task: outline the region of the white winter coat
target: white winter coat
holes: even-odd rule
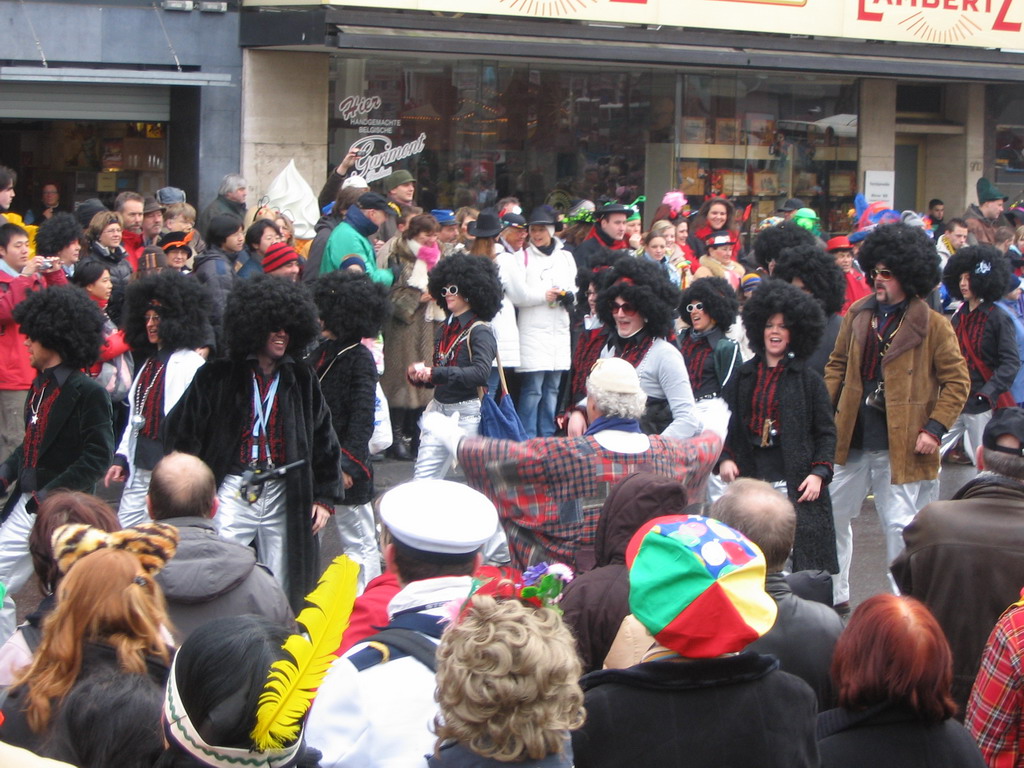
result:
[[[504,368],[517,368],[520,364],[520,348],[519,333],[514,305],[509,296],[510,287],[518,279],[515,274],[519,267],[515,256],[500,249],[500,246],[496,246],[497,254],[494,260],[499,272],[499,276],[505,295],[498,313],[491,322],[498,346],[498,354]]]
[[[518,267],[506,292],[519,311],[518,316],[520,363],[518,368],[519,372],[568,370],[571,365],[570,334],[570,313],[558,302],[552,308],[544,296],[549,289],[575,291],[576,267],[574,257],[554,239],[555,247],[550,256],[530,244],[514,255]]]

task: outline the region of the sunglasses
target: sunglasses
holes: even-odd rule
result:
[[[873,281],[876,277],[886,281],[894,279],[894,274],[892,270],[883,268],[881,269],[873,269],[869,271],[869,276]]]
[[[687,313],[692,313],[695,311],[703,311],[704,307],[703,302],[696,302],[698,303],[687,304],[686,309]]]
[[[442,297],[446,297],[450,295],[458,295],[459,291],[457,285],[452,285],[450,286],[442,287],[441,292]]]
[[[623,314],[632,316],[637,314],[638,312],[637,308],[633,305],[627,302],[623,302],[621,303],[613,303],[611,309],[612,314],[614,315],[621,311]]]

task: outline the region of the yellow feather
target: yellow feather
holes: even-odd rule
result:
[[[312,605],[301,612],[297,619],[307,633],[291,635],[283,646],[289,657],[272,665],[264,691],[260,696],[256,724],[251,734],[255,747],[260,751],[279,749],[299,737],[302,720],[309,708],[320,684],[335,658],[344,632],[348,625],[356,594],[359,566],[343,554],[336,558],[327,569],[315,589],[305,598]]]

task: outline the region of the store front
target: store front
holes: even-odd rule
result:
[[[869,0],[787,5],[758,0],[691,0],[686,18],[675,2],[595,0],[592,7],[559,11],[554,3],[538,3],[533,17],[513,14],[513,3],[483,0],[471,15],[447,0],[379,0],[373,9],[327,7],[297,8],[290,1],[247,0],[240,27],[245,67],[265,92],[281,92],[301,70],[306,88],[290,110],[313,116],[326,105],[326,132],[313,123],[294,129],[270,99],[247,99],[242,133],[262,136],[242,153],[245,172],[264,185],[272,178],[267,136],[286,136],[274,149],[276,165],[291,155],[315,189],[354,143],[364,152],[357,169],[371,182],[400,167],[416,174],[422,207],[485,206],[513,194],[527,210],[544,201],[564,209],[572,200],[614,198],[628,203],[645,194],[647,223],[666,190],[682,189],[694,209],[713,194],[734,198],[750,229],[788,198],[797,196],[818,213],[824,233],[849,231],[855,193],[922,211],[931,196],[945,199],[949,210],[962,210],[972,199],[993,139],[986,130],[987,89],[1024,79],[1023,55],[999,48],[1015,38],[1000,26],[1018,22],[989,12],[972,15],[981,32],[952,32],[958,18],[942,9],[903,8]],[[907,21],[912,12],[928,23],[924,33]],[[816,35],[793,36],[791,29],[815,29]]]
[[[511,62],[491,59],[421,62],[398,59],[352,59],[335,56],[330,67],[330,157],[340,157],[354,144],[364,153],[356,168],[371,183],[397,167],[407,167],[417,175],[419,204],[425,208],[487,207],[505,196],[517,196],[527,210],[544,202],[564,210],[576,199],[632,201],[643,194],[651,199],[646,212],[652,213],[667,189],[682,189],[694,209],[708,197],[725,195],[751,210],[751,221],[772,215],[781,199],[797,195],[821,213],[831,229],[843,229],[856,187],[858,83],[852,78],[687,72]]]

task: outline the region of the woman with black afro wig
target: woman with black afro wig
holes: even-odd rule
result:
[[[489,259],[457,253],[440,261],[429,273],[428,291],[448,315],[437,332],[433,360],[410,365],[406,373],[411,383],[419,386],[434,387],[434,396],[424,413],[436,412],[446,416],[458,414],[460,426],[469,437],[478,435],[481,403],[478,389],[486,387],[497,352],[497,342],[489,322],[497,315],[504,295],[496,265]],[[444,478],[453,461],[447,446],[433,433],[423,429],[414,471],[414,478]]]
[[[686,365],[676,346],[667,340],[674,330],[678,293],[658,266],[629,256],[621,256],[600,277],[602,287],[597,298],[598,315],[609,330],[609,344],[601,351],[601,357],[619,357],[631,363],[637,370],[641,388],[647,396],[647,405],[640,427],[647,433],[682,439],[693,436],[701,431],[701,422],[697,415]]]
[[[835,343],[842,321],[841,311],[845,302],[846,282],[843,272],[832,256],[826,253],[819,243],[813,243],[784,248],[778,255],[772,276],[792,284],[814,297],[822,308],[826,319],[826,326],[816,349],[807,359],[808,366],[822,375]]]
[[[727,386],[725,398],[732,412],[720,471],[721,479],[727,483],[741,476],[765,480],[787,494],[797,510],[797,521],[791,570],[822,569],[834,574],[838,568],[831,502],[827,487],[832,478],[836,436],[831,403],[821,375],[807,367],[806,358],[815,350],[826,322],[818,302],[794,286],[777,279],[765,281],[743,307],[742,319],[755,358],[742,365],[738,374]]]
[[[766,275],[772,275],[777,260],[784,249],[802,246],[813,246],[817,244],[817,240],[812,233],[792,221],[785,221],[775,226],[767,228],[758,234],[753,244],[754,258],[759,269]]]
[[[967,366],[971,382],[970,395],[960,415],[941,441],[940,451],[943,456],[963,437],[965,453],[974,464],[983,432],[996,407],[1012,407],[1016,404],[1010,391],[1021,362],[1012,318],[996,306],[1014,278],[1008,257],[991,244],[980,244],[960,249],[948,259],[943,274],[943,283],[950,296],[963,302],[950,319]]]
[[[320,574],[318,534],[344,495],[340,467],[340,448],[316,374],[299,359],[320,331],[316,307],[303,286],[274,277],[259,276],[237,283],[227,302],[224,327],[229,359],[212,361],[198,370],[182,401],[166,419],[167,448],[198,456],[211,468],[218,484],[218,524],[220,536],[247,547],[255,543],[260,561],[268,566],[282,584],[294,611],[299,612]]]
[[[146,498],[153,469],[165,453],[163,422],[190,385],[196,372],[207,360],[196,350],[211,343],[213,333],[207,314],[209,299],[205,287],[175,270],[145,276],[128,284],[124,308],[125,335],[140,363],[127,397],[130,411],[112,464],[105,475],[104,484],[108,488],[112,482],[124,482],[118,514],[122,527],[134,526],[147,520]]]
[[[82,233],[81,228],[73,215],[69,213],[62,212],[55,214],[41,224],[36,236],[36,254],[44,258],[55,259],[59,261],[66,274],[71,274],[74,270],[74,265],[79,261],[82,241]]]
[[[103,338],[104,317],[95,303],[79,288],[61,285],[31,292],[14,308],[13,318],[29,341],[28,362],[38,372],[26,394],[24,439],[0,466],[0,487],[11,492],[4,509],[5,520],[0,531],[0,582],[13,594],[20,590],[32,573],[29,539],[38,505],[57,488],[93,494],[96,484],[110,463],[113,447],[110,398],[103,387],[80,369],[91,366],[98,357]],[[14,629],[15,617],[14,605],[9,601],[0,612],[0,628]]]
[[[377,368],[372,353],[361,341],[376,338],[390,309],[386,288],[364,274],[336,271],[320,277],[309,285],[323,326],[322,340],[307,359],[319,378],[324,397],[331,411],[333,426],[341,446],[341,465],[345,490],[345,505],[336,507],[334,516],[344,553],[360,564],[359,589],[381,573],[373,510],[371,502],[374,493],[369,444],[374,428],[376,402],[379,388]]]

